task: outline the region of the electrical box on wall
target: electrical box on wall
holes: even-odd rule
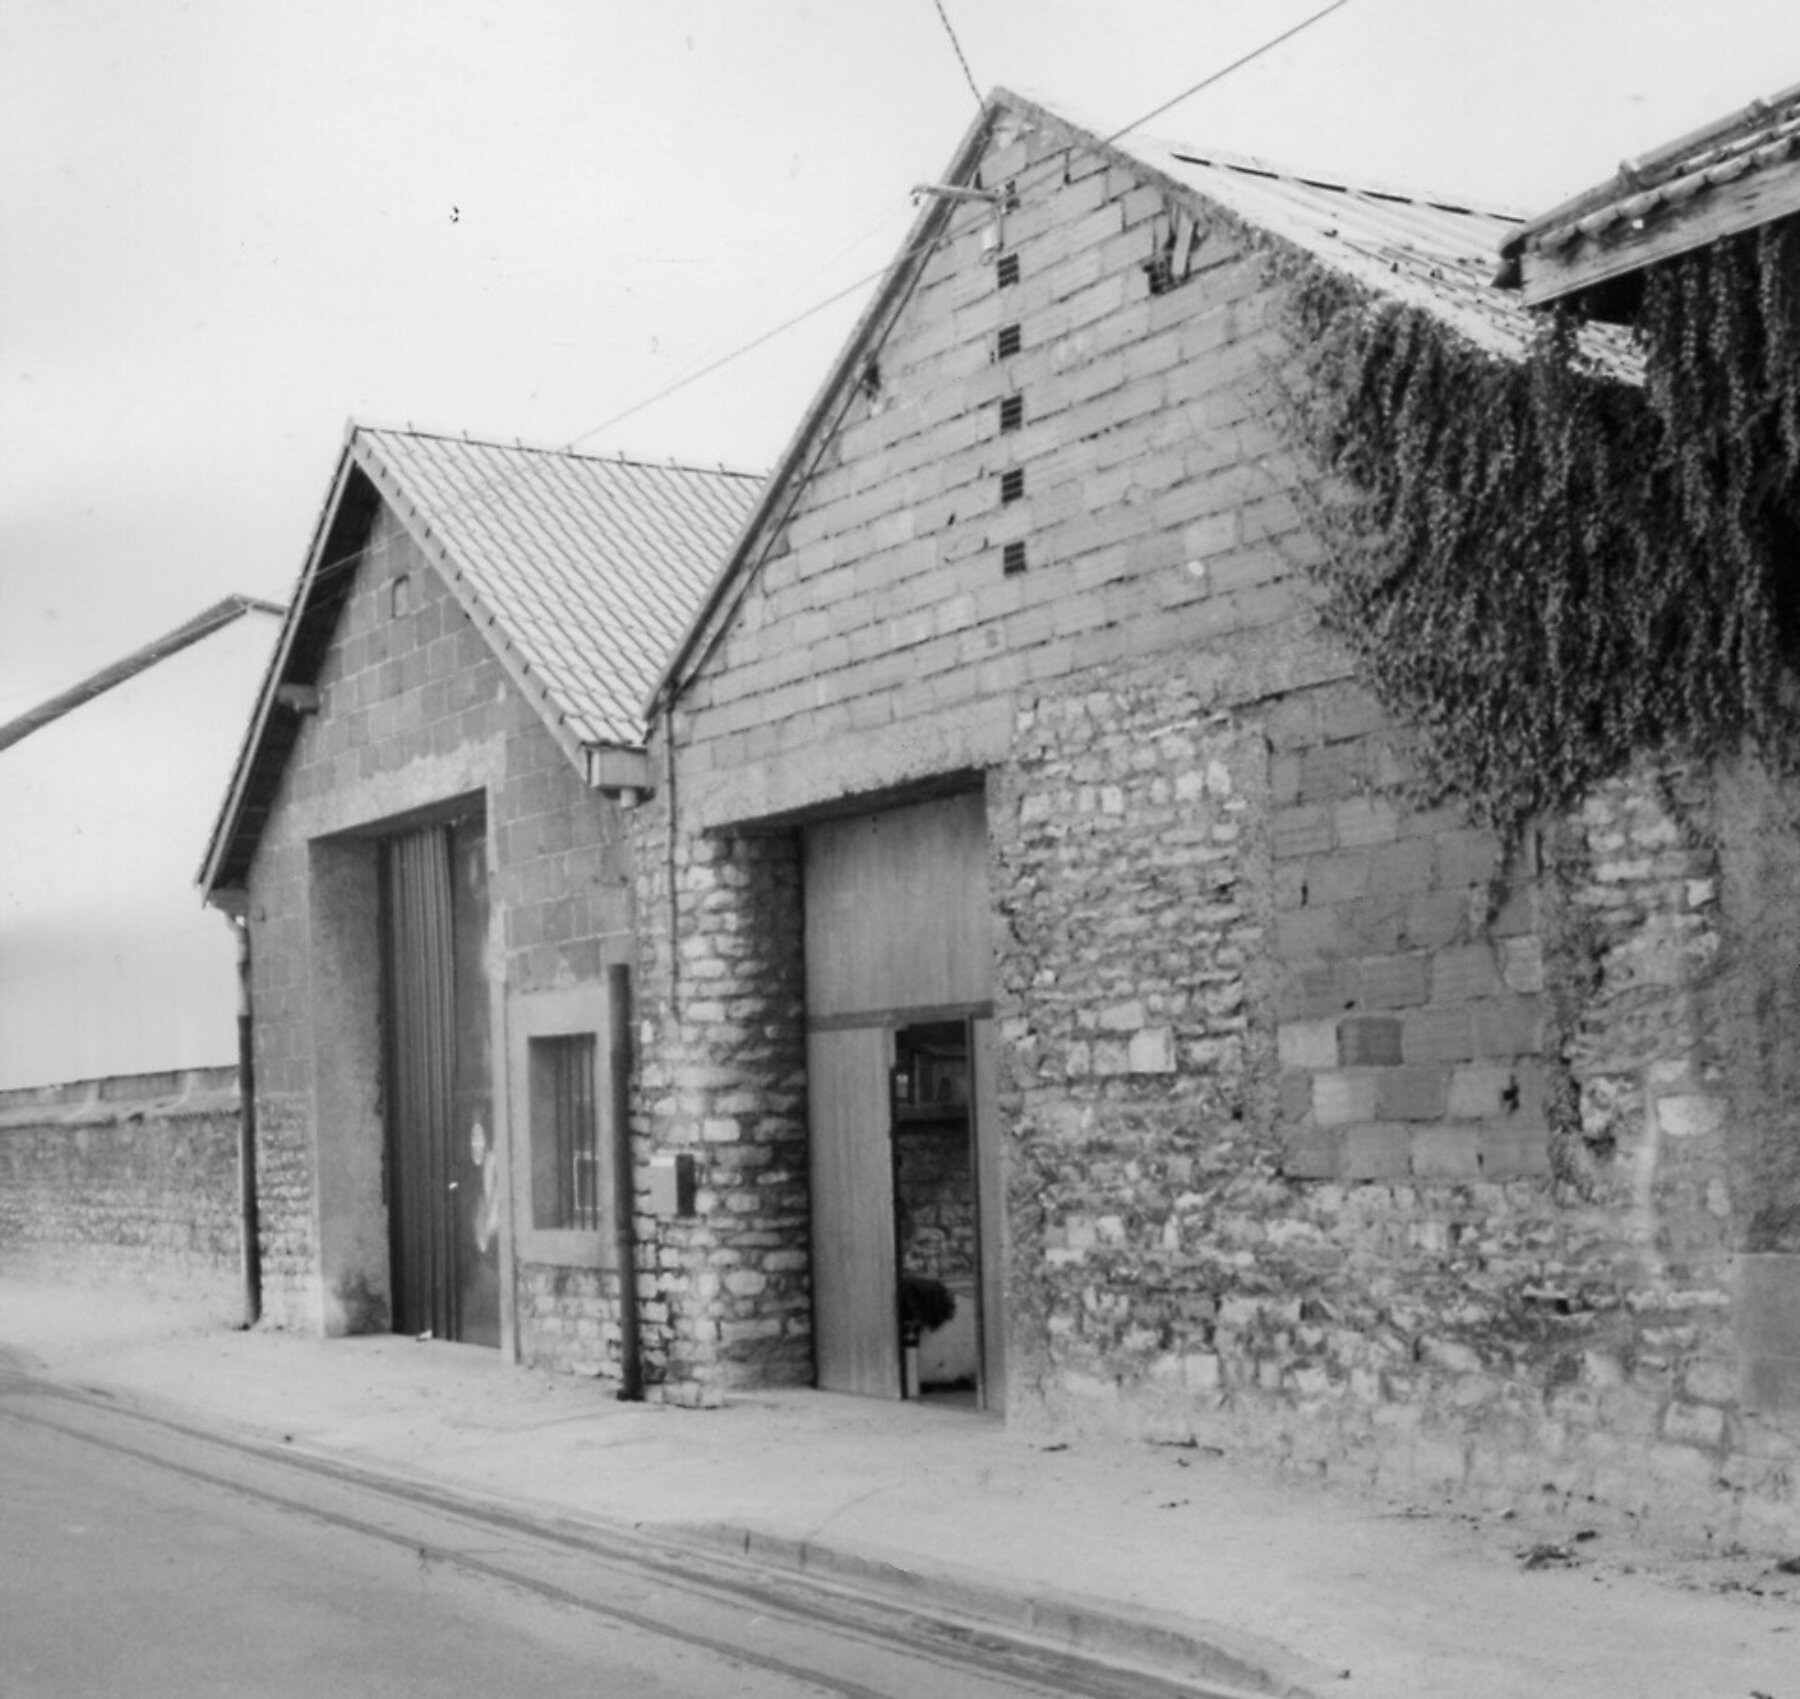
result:
[[[649,1164],[648,1211],[659,1218],[692,1215],[694,1206],[694,1158],[688,1153],[653,1154]]]

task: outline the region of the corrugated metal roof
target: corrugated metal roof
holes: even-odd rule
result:
[[[1510,260],[1526,249],[1559,253],[1585,240],[1601,238],[1622,224],[1637,224],[1701,201],[1712,191],[1800,156],[1800,84],[1622,166],[1612,178],[1523,225],[1502,247]],[[1507,272],[1504,280],[1516,282],[1516,272]]]
[[[1482,209],[1444,197],[1361,184],[1330,174],[1303,173],[1241,156],[1130,134],[1112,145],[1249,225],[1284,240],[1375,291],[1427,311],[1486,350],[1510,358],[1520,358],[1541,323],[1517,298],[1493,287],[1495,250],[1524,224],[1523,214],[1510,210]],[[1642,367],[1627,338],[1603,326],[1583,331],[1585,349],[1605,370],[1635,381]]]
[[[642,702],[753,507],[761,476],[482,442],[417,432],[363,427],[356,430],[351,451],[415,530],[425,528],[443,551],[439,563],[492,619],[579,743],[635,745],[643,738]]]

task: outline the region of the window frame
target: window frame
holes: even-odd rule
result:
[[[616,1151],[615,1100],[608,986],[604,980],[561,990],[517,994],[509,1024],[510,1084],[514,1137],[513,1182],[516,1261],[559,1266],[609,1269],[616,1264]],[[535,1160],[540,1138],[550,1134],[533,1125],[532,1042],[577,1037],[593,1039],[593,1100],[596,1124],[595,1163],[596,1227],[536,1227]]]

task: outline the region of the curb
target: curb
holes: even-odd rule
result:
[[[1015,1635],[1105,1663],[1214,1687],[1250,1699],[1323,1699],[1340,1675],[1257,1635],[1189,1617],[1139,1609],[1097,1597],[1010,1587],[986,1572],[946,1564],[923,1567],[909,1554],[845,1548],[729,1523],[663,1526],[657,1536],[772,1568]]]
[[[439,1507],[582,1541],[625,1542],[679,1562],[679,1554],[710,1555],[745,1570],[789,1576],[815,1588],[915,1613],[977,1634],[986,1631],[1111,1668],[1205,1687],[1209,1699],[1323,1699],[1338,1674],[1259,1636],[1182,1615],[1139,1609],[1105,1598],[1009,1585],[991,1571],[919,1562],[915,1554],[872,1547],[848,1548],[732,1523],[644,1523],[585,1513],[508,1492],[475,1489],[392,1458],[357,1453],[338,1445],[282,1439],[256,1425],[237,1423],[181,1400],[69,1381],[30,1369],[31,1353],[0,1350],[0,1366],[38,1384],[213,1444],[430,1501]]]

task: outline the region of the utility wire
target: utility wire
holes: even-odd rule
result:
[[[739,346],[680,377],[640,401],[579,433],[561,446],[568,451],[666,399],[782,335],[946,240],[941,234],[911,246],[894,259]],[[1348,4],[1350,0],[1335,1],[1100,140],[1107,146],[1239,70]],[[312,575],[314,581],[354,568],[392,545],[384,544],[356,551],[324,564]],[[500,494],[524,473],[515,471],[469,493],[462,504],[465,508]],[[939,0],[938,8],[978,102],[981,98]]]
[[[1103,139],[1103,146],[1114,142],[1250,63],[1301,33],[1331,13],[1348,4],[1350,0],[1334,0],[1331,4],[1269,40]]]
[[[963,74],[978,107],[984,107],[983,97],[970,68],[954,28],[947,14],[942,0],[934,0],[937,12],[950,41]]]

